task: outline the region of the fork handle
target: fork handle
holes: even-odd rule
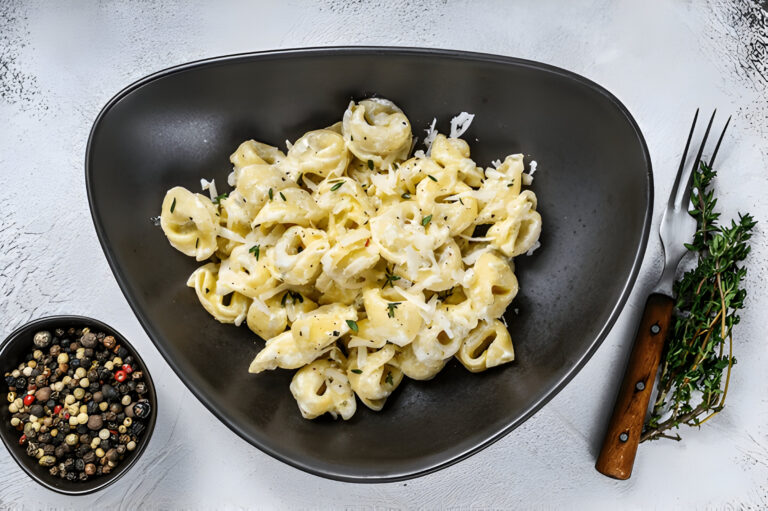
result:
[[[660,294],[651,294],[648,298],[631,353],[606,434],[595,467],[601,473],[612,478],[624,480],[630,477],[655,380],[667,332],[671,322],[674,305],[673,298]]]

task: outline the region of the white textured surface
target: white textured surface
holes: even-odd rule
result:
[[[136,467],[107,491],[76,499],[51,493],[27,478],[0,446],[0,509],[81,508],[320,508],[385,509],[408,508],[768,508],[768,379],[764,313],[768,308],[768,245],[764,234],[768,217],[768,93],[765,13],[755,0],[618,2],[608,0],[539,2],[407,0],[231,3],[199,1],[28,2],[1,0],[0,19],[0,339],[24,321],[55,313],[81,313],[105,320],[131,339],[142,352],[158,385],[163,405],[152,442]],[[748,307],[737,330],[736,351],[738,359],[726,410],[701,431],[684,430],[681,444],[664,441],[641,446],[632,480],[620,483],[601,476],[592,467],[631,336],[659,259],[659,243],[653,234],[638,284],[617,324],[596,355],[566,389],[524,425],[488,449],[446,470],[401,484],[355,485],[329,481],[294,470],[251,447],[218,422],[190,393],[166,365],[138,323],[114,281],[97,240],[89,215],[83,176],[85,145],[91,124],[103,104],[121,88],[144,75],[178,63],[222,54],[278,48],[346,44],[412,45],[473,50],[534,59],[570,69],[603,84],[627,105],[645,134],[653,159],[657,189],[656,222],[671,183],[682,140],[695,107],[717,107],[736,116],[721,152],[720,206],[727,218],[739,210],[752,211],[760,222],[749,264]]]

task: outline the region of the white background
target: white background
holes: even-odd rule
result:
[[[136,466],[110,489],[88,497],[65,497],[45,490],[27,477],[0,446],[0,508],[292,508],[392,509],[397,508],[766,508],[768,502],[768,391],[765,312],[768,307],[765,227],[768,222],[768,90],[766,16],[756,1],[504,1],[330,0],[326,2],[162,2],[0,1],[0,338],[30,319],[57,313],[90,315],[112,324],[140,349],[158,385],[162,406],[152,441]],[[633,113],[647,139],[655,170],[656,198],[654,230],[638,283],[616,326],[592,360],[564,391],[521,427],[485,451],[443,471],[401,484],[355,485],[324,480],[281,464],[243,441],[215,419],[177,379],[146,336],[113,279],[92,227],[85,192],[83,163],[88,132],[100,109],[115,92],[142,76],[185,61],[245,51],[308,46],[355,44],[404,45],[474,50],[538,60],[580,73],[610,89]],[[748,307],[736,332],[736,365],[726,410],[701,430],[684,430],[682,443],[663,441],[641,445],[633,477],[625,483],[607,479],[593,469],[597,449],[640,310],[658,269],[660,248],[655,231],[692,113],[697,106],[734,114],[732,127],[721,150],[720,207],[727,219],[739,211],[751,211],[759,221],[749,262]],[[539,172],[550,171],[541,157]]]

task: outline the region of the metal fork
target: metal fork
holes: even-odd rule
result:
[[[687,251],[684,244],[690,240],[696,228],[696,221],[688,212],[694,173],[700,163],[715,116],[716,109],[712,114],[690,171],[683,177],[687,156],[699,113],[697,108],[668,202],[660,224],[660,234],[665,256],[664,270],[653,292],[648,298],[614,408],[595,468],[605,475],[618,479],[626,479],[630,477],[651,395],[667,332],[671,322],[675,302],[673,288],[676,271],[680,261]],[[731,119],[729,116],[709,161],[710,168],[714,163],[717,153]]]

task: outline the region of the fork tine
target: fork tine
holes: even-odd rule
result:
[[[700,162],[716,112],[716,108],[713,112],[708,124],[698,152],[697,154],[690,172],[686,180],[686,184],[680,205],[680,207],[687,207],[690,200],[693,177]]]
[[[716,157],[720,146],[723,139],[726,131],[731,120],[731,116],[730,115],[726,122],[722,132],[717,142],[716,146],[709,162],[709,168],[713,168]]]
[[[668,203],[668,208],[673,209],[678,193],[678,189],[683,171],[684,166],[696,124],[699,112],[699,108],[697,108],[693,120],[681,159],[674,183],[671,191]]]

